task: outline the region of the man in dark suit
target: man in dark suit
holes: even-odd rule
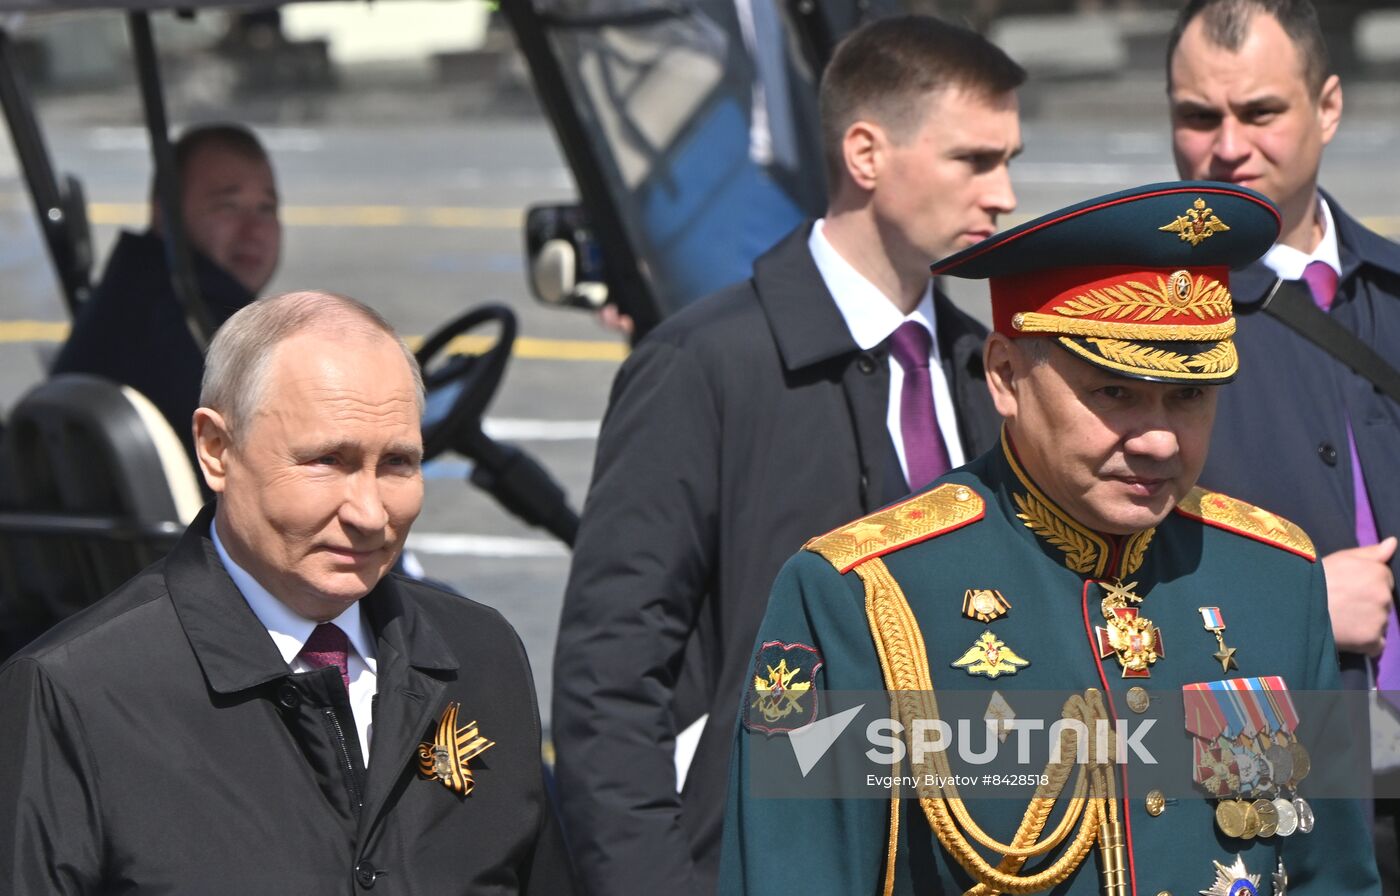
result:
[[[1238,342],[1243,362],[1240,380],[1223,392],[1210,457],[1201,481],[1264,505],[1297,522],[1315,537],[1326,571],[1330,617],[1348,681],[1363,688],[1369,679],[1389,690],[1400,686],[1387,676],[1385,656],[1374,672],[1365,658],[1400,649],[1393,602],[1395,576],[1400,570],[1394,534],[1400,532],[1400,480],[1392,472],[1400,450],[1400,407],[1340,361],[1264,313],[1251,313],[1284,280],[1300,280],[1318,306],[1394,365],[1400,364],[1400,248],[1358,223],[1316,185],[1322,154],[1339,127],[1343,104],[1340,80],[1331,72],[1315,9],[1305,0],[1195,0],[1181,12],[1172,40],[1168,71],[1175,157],[1182,177],[1233,181],[1262,191],[1276,203],[1284,217],[1280,239],[1263,259],[1231,278],[1239,316]],[[1379,801],[1377,852],[1387,889],[1395,893],[1400,871],[1394,832],[1397,802]],[[1373,762],[1379,771],[1400,772],[1400,751],[1384,742],[1400,742],[1400,722],[1383,708]]]
[[[54,363],[52,373],[92,373],[137,389],[157,406],[192,452],[190,418],[198,404],[203,355],[190,333],[182,307],[174,291],[163,237],[164,223],[152,195],[150,228],[142,233],[122,231],[92,296],[79,310],[71,332]],[[281,245],[278,193],[270,160],[254,133],[238,124],[212,124],[190,128],[173,144],[175,167],[180,186],[182,223],[191,248],[198,287],[216,322],[221,323],[265,289],[279,262]]]
[[[295,293],[252,304],[233,316],[214,339],[194,428],[203,475],[218,499],[193,522],[172,554],[96,605],[58,625],[0,668],[0,879],[15,893],[175,892],[208,894],[360,892],[570,893],[570,873],[541,779],[539,720],[526,656],[510,625],[488,607],[390,573],[422,504],[421,376],[410,352],[376,313],[355,301],[322,293]]]
[[[772,581],[785,557],[809,534],[888,503],[994,444],[998,419],[988,399],[979,355],[985,330],[930,286],[928,262],[988,237],[1015,203],[1007,165],[1021,147],[1015,90],[1025,77],[1022,69],[979,35],[927,17],[881,20],[855,33],[838,49],[824,77],[820,97],[830,197],[825,219],[801,227],[756,262],[752,278],[683,310],[641,341],[615,381],[569,579],[555,663],[553,727],[565,828],[583,883],[593,894],[710,893],[715,889],[729,743],[753,640]],[[677,740],[695,752],[687,769],[678,762]]]

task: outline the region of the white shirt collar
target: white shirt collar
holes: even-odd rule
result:
[[[225,568],[254,613],[267,630],[285,661],[290,665],[311,635],[318,623],[298,615],[272,594],[232,560],[219,538],[215,522],[211,520],[210,529],[211,539],[218,555]],[[360,604],[357,602],[331,621],[345,633],[352,647],[363,659],[370,660],[374,658],[373,646],[367,635]]]
[[[1328,202],[1319,195],[1318,199],[1324,231],[1321,241],[1311,254],[1277,242],[1263,257],[1263,263],[1283,280],[1301,280],[1305,269],[1311,262],[1320,260],[1328,264],[1341,276],[1341,266],[1338,241],[1333,218]]]
[[[937,334],[931,277],[917,308],[907,317],[901,314],[896,304],[841,256],[823,234],[824,219],[818,219],[814,224],[808,243],[814,261],[858,347],[863,350],[868,350],[883,342],[906,320],[916,320],[925,326],[931,334]],[[939,355],[937,338],[933,339],[932,358],[937,362]]]

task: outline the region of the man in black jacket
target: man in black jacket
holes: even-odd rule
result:
[[[1007,165],[1021,147],[1015,90],[1025,73],[999,50],[974,33],[921,16],[882,20],[857,32],[838,49],[824,77],[820,98],[830,195],[826,217],[797,230],[755,263],[753,278],[688,307],[647,336],[624,365],[614,385],[567,588],[554,670],[553,732],[566,833],[585,887],[596,896],[714,892],[727,760],[751,647],[773,578],[784,560],[807,536],[890,502],[994,444],[999,422],[987,396],[980,357],[984,329],[930,287],[929,262],[985,238],[1015,203]],[[686,770],[677,764],[677,740],[699,744]]]
[[[0,668],[0,882],[18,894],[175,893],[513,893],[572,893],[571,875],[542,784],[539,718],[527,659],[512,628],[491,608],[390,573],[422,502],[422,380],[411,354],[379,315],[355,301],[320,293],[295,293],[254,303],[232,317],[213,341],[195,428],[201,471],[218,499],[193,522],[172,554],[96,605],[60,624]]]
[[[150,228],[144,234],[122,231],[92,297],[80,308],[69,337],[54,363],[52,373],[88,373],[103,376],[141,392],[159,408],[194,457],[189,425],[197,404],[204,357],[188,330],[183,311],[174,291],[162,233],[163,223],[153,197]],[[219,124],[189,128],[174,145],[175,169],[180,184],[182,221],[191,247],[200,292],[218,324],[252,300],[269,283],[279,261],[281,245],[278,194],[269,158],[254,133],[239,125]]]
[[[1295,521],[1314,536],[1325,568],[1331,622],[1348,686],[1400,690],[1400,678],[1387,678],[1388,664],[1400,665],[1400,635],[1393,606],[1395,575],[1400,572],[1395,535],[1400,534],[1400,479],[1393,471],[1400,452],[1400,407],[1338,359],[1258,309],[1275,289],[1297,289],[1393,365],[1400,365],[1400,247],[1361,226],[1317,186],[1322,154],[1340,126],[1343,104],[1340,78],[1331,72],[1317,14],[1308,0],[1195,0],[1181,11],[1168,58],[1174,153],[1181,176],[1235,182],[1261,191],[1276,203],[1284,219],[1280,239],[1261,261],[1232,276],[1243,373],[1223,394],[1203,483],[1265,506]],[[1380,796],[1400,795],[1400,717],[1387,705],[1377,705],[1373,741]],[[1400,799],[1378,800],[1377,853],[1387,894],[1400,892],[1400,857],[1395,832]]]

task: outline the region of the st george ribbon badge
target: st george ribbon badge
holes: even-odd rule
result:
[[[425,778],[439,780],[451,791],[462,796],[469,795],[474,785],[473,773],[468,764],[470,760],[480,755],[496,744],[479,734],[477,721],[472,721],[459,728],[457,724],[459,704],[451,701],[438,724],[433,741],[420,743],[418,750],[420,774]]]

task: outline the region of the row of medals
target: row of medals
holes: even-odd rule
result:
[[[1296,787],[1310,771],[1311,761],[1307,749],[1295,738],[1286,741],[1281,733],[1250,738],[1242,735],[1232,742],[1222,737],[1207,751],[1216,758],[1209,769],[1215,773],[1204,782],[1207,789],[1218,800],[1215,816],[1217,827],[1229,837],[1245,840],[1312,832],[1315,815],[1306,800],[1296,794]],[[1113,587],[1101,603],[1105,619],[1113,619],[1113,610],[1142,600],[1128,586]],[[1294,793],[1292,799],[1284,796],[1282,790]]]
[[[1311,761],[1308,752],[1296,738],[1285,742],[1282,733],[1251,738],[1242,735],[1232,741],[1220,736],[1208,751],[1213,760],[1208,768],[1213,774],[1202,782],[1204,787],[1219,800],[1215,813],[1216,826],[1228,837],[1247,840],[1274,836],[1287,837],[1297,833],[1307,834],[1313,830],[1314,814],[1307,801],[1297,795],[1297,786],[1310,771]]]

